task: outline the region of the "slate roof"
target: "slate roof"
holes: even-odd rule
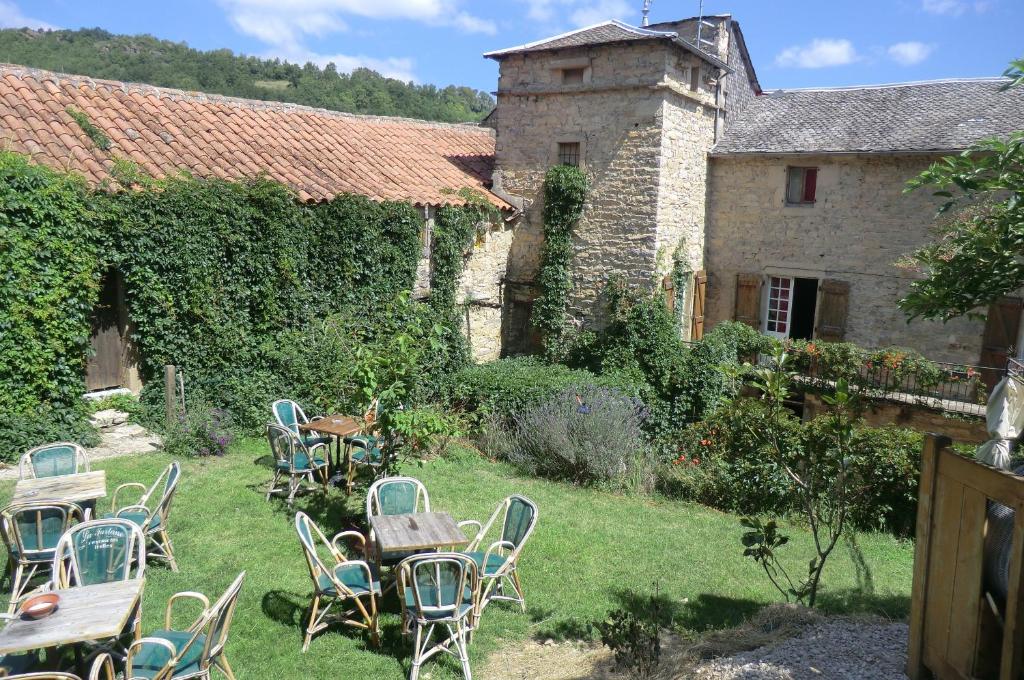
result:
[[[755,153],[875,152],[945,152],[963,149],[982,138],[1024,129],[1024,87],[1001,92],[999,87],[1008,81],[1004,78],[952,80],[847,88],[770,91],[757,97],[736,117],[727,122],[724,135],[712,150],[712,155]]]
[[[498,59],[516,54],[582,47],[587,47],[607,44],[639,42],[654,40],[669,41],[726,70],[730,70],[727,65],[715,56],[697,48],[688,42],[680,39],[677,33],[672,31],[658,31],[632,26],[617,20],[610,20],[602,23],[582,28],[538,41],[496,51],[487,52],[483,56],[487,58]]]
[[[284,103],[257,101],[60,74],[12,65],[0,65],[0,148],[23,153],[42,164],[78,172],[95,184],[107,179],[116,157],[130,159],[156,178],[185,169],[195,175],[235,178],[263,173],[294,188],[301,200],[324,200],[347,191],[379,200],[407,200],[423,206],[462,202],[444,191],[471,187],[483,190],[489,185],[495,149],[494,131],[479,126],[435,123],[405,119],[353,115]],[[99,149],[67,111],[69,106],[82,112],[112,141],[109,151]],[[511,207],[488,191],[489,200],[501,208]]]

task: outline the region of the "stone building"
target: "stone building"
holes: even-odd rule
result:
[[[927,241],[938,203],[927,190],[904,195],[905,182],[942,155],[960,151],[979,139],[1024,128],[1024,89],[1001,92],[1002,79],[956,80],[863,87],[765,92],[761,90],[737,21],[726,15],[635,28],[613,21],[487,55],[500,63],[498,106],[491,123],[497,132],[493,190],[524,211],[511,242],[506,288],[507,323],[524,329],[541,245],[541,179],[546,168],[563,161],[581,165],[593,181],[593,190],[575,234],[573,315],[581,326],[601,325],[600,290],[610,274],[623,274],[635,285],[666,287],[667,302],[682,310],[681,333],[694,336],[724,319],[738,319],[778,337],[844,339],[869,347],[910,346],[936,360],[998,366],[1019,346],[1021,300],[1007,300],[993,308],[987,323],[959,319],[945,324],[907,320],[896,306],[916,274],[896,267],[896,261]],[[505,333],[506,352],[530,347],[528,333]]]

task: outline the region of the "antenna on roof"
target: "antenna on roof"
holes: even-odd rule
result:
[[[653,0],[644,0],[643,4],[642,15],[642,26],[645,27],[649,26],[649,14],[651,5]]]
[[[715,49],[715,43],[711,41],[702,38],[702,29],[705,27],[712,29],[718,28],[715,24],[705,21],[703,17],[703,10],[704,0],[700,0],[699,5],[699,9],[697,22],[696,45],[698,49],[702,49],[702,45],[706,45]]]

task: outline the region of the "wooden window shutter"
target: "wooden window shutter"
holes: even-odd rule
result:
[[[704,332],[704,321],[707,279],[707,273],[703,270],[695,272],[694,279],[694,285],[692,311],[691,332],[691,340],[696,341],[702,339]]]
[[[991,367],[1000,370],[994,371],[983,371],[983,378],[990,390],[998,382],[1017,342],[1022,313],[1022,299],[1007,297],[996,302],[989,306],[982,342],[982,348],[979,364],[983,367]]]
[[[817,168],[807,168],[804,173],[804,179],[803,202],[815,202],[816,190]]]
[[[849,303],[850,283],[842,281],[825,279],[820,282],[820,296],[817,314],[818,322],[815,337],[824,341],[833,342],[842,341],[845,337]]]
[[[764,279],[760,274],[752,273],[742,273],[737,275],[736,294],[734,312],[734,320],[744,323],[760,331],[761,322],[760,318],[761,304],[761,287]]]

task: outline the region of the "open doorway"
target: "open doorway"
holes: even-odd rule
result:
[[[818,279],[777,276],[770,276],[769,281],[768,294],[766,300],[765,329],[766,333],[780,339],[788,338],[809,340],[813,338],[817,301]]]

